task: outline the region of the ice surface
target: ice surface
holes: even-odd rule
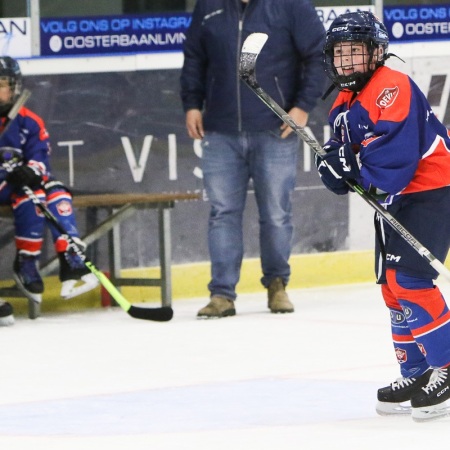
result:
[[[195,315],[208,299],[180,300],[174,302],[175,318],[166,324],[133,319],[121,309],[108,309],[61,315],[44,315],[35,321],[18,317],[13,327],[0,328],[0,449],[5,450],[161,449],[230,450],[395,449],[401,447],[419,449],[436,441],[446,443],[450,435],[449,419],[423,424],[414,423],[410,417],[380,417],[375,413],[376,390],[394,380],[399,374],[390,338],[389,317],[376,284],[289,291],[297,312],[276,316],[268,312],[265,293],[238,296],[237,316],[218,320],[196,320]],[[439,283],[450,300],[450,285]]]

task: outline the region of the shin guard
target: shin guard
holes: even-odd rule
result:
[[[390,312],[392,337],[396,357],[400,367],[401,375],[406,378],[418,376],[425,372],[429,366],[424,355],[415,340],[408,325],[405,313],[390,289],[385,283],[382,287],[382,292],[383,298]]]
[[[442,367],[450,364],[450,312],[438,286],[426,287],[432,284],[431,280],[423,280],[407,276],[389,268],[386,273],[389,289],[401,307],[412,336],[426,359],[429,366]]]

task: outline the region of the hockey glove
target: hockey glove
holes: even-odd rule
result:
[[[20,188],[24,186],[27,186],[33,189],[37,188],[41,186],[43,181],[42,176],[38,169],[26,165],[22,165],[15,168],[10,172],[6,178],[6,181],[15,187]]]
[[[336,174],[347,180],[350,179],[358,181],[360,180],[360,165],[357,156],[358,151],[359,153],[359,147],[356,147],[356,153],[352,144],[345,144],[337,149],[333,149],[324,156],[322,158]]]
[[[343,195],[348,194],[349,188],[343,177],[338,173],[329,165],[322,159],[325,157],[319,157],[316,153],[315,158],[315,164],[318,170],[319,175],[323,183],[327,189],[338,195]],[[328,154],[335,150],[339,150],[339,146],[327,145],[322,148]]]

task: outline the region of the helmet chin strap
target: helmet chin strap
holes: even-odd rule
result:
[[[329,86],[329,87],[322,96],[321,99],[321,100],[325,101],[328,97],[334,90],[336,87],[336,85],[334,83]]]
[[[385,61],[389,58],[391,57],[395,57],[397,58],[404,63],[406,62],[401,58],[395,54],[391,53],[388,53],[384,55],[383,60],[384,61]]]

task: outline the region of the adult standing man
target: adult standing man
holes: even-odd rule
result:
[[[299,143],[295,133],[278,119],[238,78],[238,64],[241,47],[246,37],[253,32],[264,32],[270,36],[259,58],[257,69],[259,80],[267,92],[284,107],[300,126],[305,126],[310,112],[321,95],[324,81],[321,55],[325,31],[310,0],[197,0],[184,48],[184,64],[181,76],[181,96],[186,116],[186,124],[189,136],[194,139],[202,139],[202,169],[205,190],[211,205],[208,234],[212,278],[208,286],[211,296],[209,304],[198,312],[198,318],[217,318],[235,315],[236,286],[239,280],[244,250],[242,222],[249,180],[252,179],[259,213],[261,262],[263,275],[261,282],[268,290],[268,306],[272,313],[292,313],[294,308],[285,291],[290,275],[289,261],[293,231],[291,205],[291,198],[295,185],[297,158]]]

